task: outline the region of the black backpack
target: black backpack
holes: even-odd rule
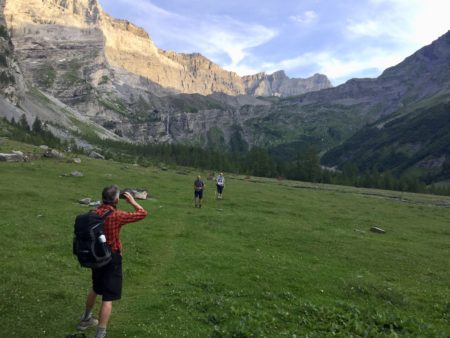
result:
[[[108,210],[105,214],[99,215],[92,211],[88,213],[77,216],[75,222],[74,229],[73,254],[77,257],[79,262],[82,267],[93,268],[93,269],[103,267],[111,261],[112,257],[111,249],[107,243],[104,235],[103,226],[105,220],[114,210]]]

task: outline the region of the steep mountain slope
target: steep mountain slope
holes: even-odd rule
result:
[[[322,159],[323,163],[330,166],[337,165],[341,167],[347,163],[355,164],[360,170],[369,170],[375,167],[382,171],[390,170],[397,174],[410,173],[420,175],[428,182],[450,178],[450,91],[445,95],[441,95],[423,101],[407,110],[403,110],[392,116],[365,127],[340,146],[326,153]]]
[[[336,165],[341,167],[346,163],[352,163],[363,169],[377,167],[381,170],[392,170],[398,173],[413,172],[430,177],[450,178],[450,174],[447,169],[450,150],[450,132],[448,128],[450,120],[450,31],[430,45],[423,48],[398,65],[387,70],[377,79],[371,81],[378,86],[372,101],[366,100],[367,107],[360,107],[360,113],[367,116],[366,121],[370,123],[342,145],[328,152],[322,159],[324,164],[332,166]],[[348,84],[329,91],[329,102],[336,102],[339,97],[335,94],[339,92],[342,96],[349,93]],[[352,93],[352,98],[357,98],[368,91],[367,80],[363,82],[366,90],[357,90]],[[315,95],[307,95],[308,100]]]
[[[80,145],[88,147],[90,146],[78,136],[82,130],[88,131],[96,134],[100,137],[107,138],[118,139],[118,136],[106,129],[93,123],[73,109],[51,96],[42,92],[29,81],[25,78],[21,68],[15,57],[16,52],[7,30],[3,9],[5,5],[5,0],[0,0],[0,117],[17,120],[23,116],[25,116],[30,126],[37,117],[48,122],[47,127],[55,134],[64,139],[72,138]]]
[[[305,130],[297,140],[281,144],[276,148],[276,153],[285,158],[292,157],[298,147],[308,143],[314,143],[319,150],[327,150],[343,142],[366,125],[399,112],[407,112],[413,110],[416,104],[431,97],[446,93],[450,90],[450,31],[428,46],[421,49],[407,58],[401,63],[384,71],[382,75],[374,79],[353,79],[337,87],[323,90],[280,100],[265,119],[272,122],[259,124],[267,128],[271,124],[276,124],[281,132],[285,133],[291,130],[296,126]],[[280,123],[280,121],[288,121],[291,123]],[[334,164],[328,160],[327,164]]]
[[[422,48],[399,64],[384,71],[382,75],[374,79],[353,79],[340,86],[313,93],[308,93],[297,98],[287,99],[289,103],[308,108],[316,108],[338,112],[353,110],[366,121],[374,121],[382,117],[386,116],[403,107],[446,90],[450,88],[450,31],[428,46]]]

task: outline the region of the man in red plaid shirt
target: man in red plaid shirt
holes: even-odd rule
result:
[[[126,192],[123,195],[128,203],[134,207],[135,211],[130,213],[117,209],[120,191],[117,186],[113,185],[104,189],[102,193],[103,204],[97,208],[96,213],[103,216],[107,211],[111,210],[113,212],[105,219],[104,226],[104,230],[107,242],[111,249],[112,253],[112,261],[103,267],[96,269],[92,269],[92,288],[89,292],[86,301],[86,309],[76,329],[83,331],[91,326],[97,326],[96,334],[94,338],[105,338],[107,325],[112,309],[112,301],[121,299],[122,283],[122,244],[120,240],[120,231],[123,225],[144,219],[147,215],[147,211],[142,208],[134,199],[130,193]],[[92,318],[92,310],[95,304],[97,295],[102,295],[102,303],[100,311],[99,320]]]

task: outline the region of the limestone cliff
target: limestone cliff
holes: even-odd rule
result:
[[[0,71],[0,94],[10,103],[17,104],[18,100],[18,95],[17,91],[18,83],[18,75],[20,71],[14,59],[14,49],[7,30],[5,20],[3,14],[3,9],[5,4],[5,0],[0,0]]]
[[[246,94],[254,96],[276,96],[283,97],[300,95],[309,92],[315,91],[332,87],[331,83],[325,75],[320,74],[316,74],[311,77],[306,79],[298,78],[290,78],[281,70],[270,75],[263,73],[243,77],[244,84],[246,88]]]
[[[152,83],[173,92],[188,93],[198,93],[204,95],[220,92],[230,95],[271,95],[289,96],[330,87],[330,83],[326,78],[318,80],[315,75],[312,79],[289,79],[282,73],[267,75],[258,74],[252,77],[241,77],[235,73],[227,71],[199,54],[182,54],[158,49],[145,31],[129,22],[112,18],[103,11],[97,0],[6,0],[5,15],[16,46],[21,55],[21,59],[28,77],[38,78],[42,79],[42,71],[38,71],[37,67],[45,68],[42,61],[47,60],[49,64],[54,62],[67,64],[67,60],[73,60],[75,56],[85,65],[95,59],[97,71],[84,72],[84,79],[93,86],[111,77],[110,72],[98,68],[118,70],[125,78],[119,81],[129,80],[129,75],[145,78]],[[54,51],[59,59],[55,60]]]
[[[248,95],[261,95],[259,88],[267,81],[269,89],[262,94],[268,96],[298,94],[293,88],[294,82],[281,73],[268,76],[260,74],[256,79],[246,79],[225,70],[199,54],[183,54],[160,50],[153,42],[145,31],[129,22],[112,18],[103,11],[96,0],[3,0],[5,5],[4,11],[8,32],[14,46],[14,55],[21,70],[22,82],[27,84],[26,94],[20,104],[30,115],[30,119],[37,115],[43,120],[61,124],[68,129],[74,116],[109,129],[100,133],[106,137],[124,136],[124,140],[147,143],[181,142],[206,146],[218,132],[227,144],[238,132],[249,145],[266,144],[265,129],[258,128],[261,119],[271,114],[271,100],[262,100]],[[71,111],[70,117],[65,116],[67,111]]]

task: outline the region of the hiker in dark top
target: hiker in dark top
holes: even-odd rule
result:
[[[201,176],[197,176],[197,178],[194,183],[194,191],[195,207],[201,208],[201,206],[203,195],[204,186],[205,186],[204,182],[201,180]]]

